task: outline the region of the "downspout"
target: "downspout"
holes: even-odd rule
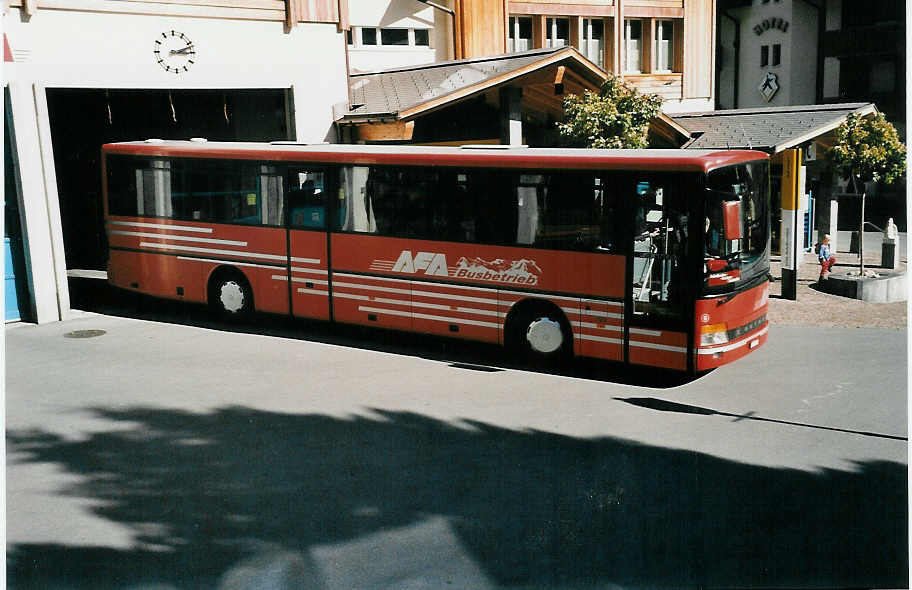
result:
[[[453,59],[458,59],[459,54],[456,36],[456,25],[455,27],[456,14],[454,10],[431,0],[417,0],[417,1],[449,15],[453,20]]]

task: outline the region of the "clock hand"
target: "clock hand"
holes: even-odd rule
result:
[[[170,50],[169,55],[185,55],[193,52],[193,47],[194,46],[190,45],[186,47],[178,50]]]

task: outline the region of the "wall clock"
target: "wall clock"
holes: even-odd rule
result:
[[[185,34],[174,30],[170,30],[162,33],[155,41],[154,48],[154,55],[158,64],[166,71],[178,74],[185,72],[195,63],[196,55],[195,45]]]

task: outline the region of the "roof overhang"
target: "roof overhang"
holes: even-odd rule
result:
[[[795,147],[816,139],[824,139],[823,143],[828,143],[825,138],[845,121],[845,116],[844,118],[827,123],[805,133],[789,139],[789,140],[776,145],[772,153],[778,153]],[[864,117],[874,116],[878,111],[874,103],[869,103],[851,112]]]
[[[503,87],[512,86],[527,89],[531,93],[548,84],[552,89],[551,96],[563,96],[565,88],[568,93],[581,94],[583,90],[598,90],[610,74],[600,68],[572,47],[565,47],[545,54],[540,59],[510,71],[463,86],[452,91],[404,108],[398,111],[365,113],[339,112],[344,109],[336,109],[336,123],[342,125],[360,125],[393,124],[399,128],[403,122],[412,122],[423,116]],[[664,113],[660,113],[651,123],[650,133],[661,137],[672,144],[683,145],[690,137],[688,130]],[[428,69],[441,64],[428,64]],[[546,94],[539,91],[539,96]]]

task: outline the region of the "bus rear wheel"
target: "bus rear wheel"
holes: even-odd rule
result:
[[[559,310],[547,305],[536,305],[519,311],[510,321],[507,334],[507,345],[525,358],[536,363],[551,364],[568,358],[572,351],[572,334],[564,316]]]
[[[209,290],[209,305],[221,316],[232,319],[244,317],[252,311],[252,292],[246,279],[238,272],[227,271],[214,275],[210,281]]]

